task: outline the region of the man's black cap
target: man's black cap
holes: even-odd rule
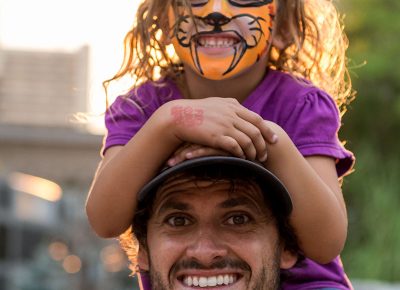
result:
[[[235,172],[236,176],[241,176],[245,178],[249,177],[255,180],[270,203],[274,211],[287,217],[292,212],[292,203],[290,195],[285,187],[276,176],[259,164],[242,158],[222,156],[207,156],[184,161],[172,167],[169,167],[163,170],[143,187],[139,193],[138,198],[139,203],[151,199],[159,187],[168,179],[176,175],[200,169],[205,172],[207,172],[207,168],[220,171],[219,177],[224,178],[224,172]]]

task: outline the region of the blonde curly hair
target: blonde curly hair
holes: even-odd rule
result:
[[[277,0],[277,8],[276,21],[272,37],[280,43],[279,47],[273,44],[270,50],[268,67],[286,72],[299,79],[306,79],[327,92],[333,97],[342,114],[346,111],[346,107],[354,98],[347,65],[346,51],[348,47],[348,40],[343,30],[342,19],[334,5],[332,0]],[[177,0],[143,0],[138,9],[133,27],[126,35],[124,41],[124,57],[121,67],[115,75],[103,83],[106,93],[110,83],[126,76],[131,76],[134,80],[131,90],[146,81],[155,81],[166,76],[182,84],[182,65],[167,40],[169,30],[168,17],[166,12],[170,6],[177,12]],[[183,5],[190,9],[190,0],[180,0],[178,5]]]

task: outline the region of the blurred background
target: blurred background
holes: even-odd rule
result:
[[[0,290],[86,290],[137,289],[135,278],[129,277],[128,263],[115,240],[101,240],[94,235],[87,224],[84,208],[85,199],[95,169],[99,161],[104,130],[102,122],[105,98],[101,83],[118,69],[122,55],[122,43],[125,33],[131,25],[139,0],[98,1],[92,0],[0,0]],[[400,136],[400,50],[399,34],[400,28],[400,0],[343,0],[338,2],[339,9],[346,15],[344,21],[350,42],[349,57],[353,84],[357,97],[344,116],[340,138],[347,141],[346,147],[356,153],[357,161],[354,173],[345,178],[343,189],[349,212],[349,235],[343,258],[346,270],[356,289],[400,289],[400,156],[398,152]],[[124,90],[116,88],[110,94],[111,99]]]
[[[350,226],[348,240],[343,256],[347,271],[352,278],[375,279],[393,282],[400,281],[400,152],[400,59],[399,55],[400,45],[399,35],[400,29],[400,0],[347,0],[340,2],[340,6],[346,14],[344,21],[350,42],[349,56],[351,60],[353,84],[358,93],[356,98],[343,118],[344,125],[341,134],[342,139],[347,140],[347,147],[355,152],[357,160],[354,173],[347,177],[344,184],[344,192],[348,207]]]

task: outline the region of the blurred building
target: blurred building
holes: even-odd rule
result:
[[[94,173],[100,158],[99,152],[103,137],[90,134],[85,130],[85,126],[72,121],[75,113],[87,111],[88,64],[89,54],[88,47],[79,50],[71,52],[53,52],[0,50],[0,289],[11,290],[49,290],[74,289],[78,290],[135,289],[132,278],[128,280],[127,262],[115,241],[102,241],[93,234],[87,222],[84,210],[85,199]]]
[[[73,53],[63,52],[27,51],[17,50],[0,50],[0,122],[12,124],[55,126],[69,126],[74,113],[86,112],[87,106],[89,47],[84,47]]]

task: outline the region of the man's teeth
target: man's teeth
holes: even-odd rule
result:
[[[208,37],[200,37],[198,41],[199,44],[204,47],[209,48],[224,48],[233,46],[237,41],[233,38],[226,38]]]
[[[236,275],[230,274],[231,275],[226,274],[228,275],[221,275],[205,277],[203,276],[187,276],[183,279],[183,283],[187,286],[192,287],[190,286],[201,287],[211,287],[223,285],[228,285],[233,283],[237,281]]]

